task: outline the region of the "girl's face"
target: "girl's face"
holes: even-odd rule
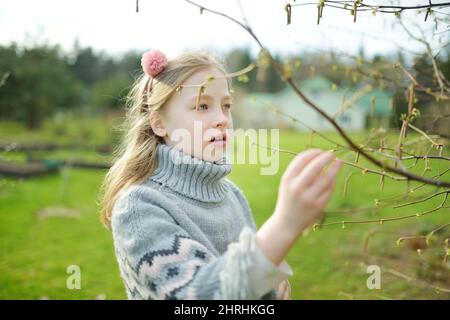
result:
[[[223,77],[224,75],[221,71],[213,67],[206,67],[189,76],[183,84],[189,87],[182,87],[181,92],[175,92],[171,98],[167,101],[160,114],[158,124],[154,130],[155,133],[163,138],[166,144],[174,147],[198,158],[210,162],[220,160],[224,155],[228,138],[226,130],[233,127],[231,112],[231,106],[232,100],[229,90],[226,78],[215,79],[206,83],[198,105],[198,109],[196,109],[196,104],[199,91],[199,87],[209,76],[218,77]]]

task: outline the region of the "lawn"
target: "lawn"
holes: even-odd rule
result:
[[[114,256],[111,235],[99,222],[98,191],[106,170],[67,168],[53,175],[27,179],[0,178],[0,299],[126,299],[125,293]],[[400,236],[426,234],[436,228],[449,222],[449,208],[444,208],[426,216],[383,223],[332,225],[315,231],[311,230],[301,237],[286,259],[295,271],[291,280],[293,299],[427,299],[431,298],[450,299],[450,293],[438,289],[450,288],[450,265],[444,263],[444,240],[449,237],[449,229],[443,228],[437,232],[428,246],[418,241],[404,241],[398,245],[397,240]],[[407,183],[386,179],[384,189],[380,189],[380,176],[345,167],[340,174],[334,195],[327,209],[330,213],[325,223],[347,220],[379,219],[407,215],[435,208],[442,201],[442,197],[436,197],[427,202],[395,209],[391,207],[355,213],[337,213],[333,211],[362,207],[373,207],[376,200],[403,193]],[[263,176],[259,174],[259,165],[235,164],[230,177],[241,188],[248,199],[258,226],[262,224],[272,213],[276,201],[279,178],[293,156],[286,153],[280,153],[280,169],[277,175]],[[303,151],[310,140],[309,134],[282,132],[280,136],[280,148],[295,151]],[[366,264],[375,264],[382,267],[381,290],[369,290],[366,285]],[[81,290],[70,290],[66,288],[67,268],[71,265],[78,265],[81,270]],[[51,207],[75,209],[75,216],[40,218],[39,211]],[[96,157],[93,152],[53,153],[57,157],[66,157],[73,154],[91,159]],[[23,156],[18,152],[2,152],[0,157],[21,161]],[[314,136],[313,145],[328,149],[336,147]],[[430,177],[445,168],[430,160],[431,170],[426,174]],[[433,187],[424,187],[409,195],[415,197],[434,191]],[[343,195],[344,181],[350,170],[356,172],[347,185],[347,197]],[[51,135],[46,131],[42,138],[39,133],[33,133],[33,141],[48,139]],[[26,141],[26,134],[19,129],[15,132],[21,141]],[[340,152],[339,156],[350,161],[353,155]],[[414,169],[420,173],[424,165],[420,161]],[[329,138],[338,139],[335,133],[328,133]],[[394,272],[411,277],[409,281]],[[361,142],[362,134],[354,138]],[[99,159],[104,160],[104,155],[98,155]],[[11,134],[6,138],[13,139]],[[412,183],[412,187],[420,184]]]

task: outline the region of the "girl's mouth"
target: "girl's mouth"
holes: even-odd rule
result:
[[[210,139],[209,142],[210,143],[214,144],[215,147],[222,147],[226,146],[227,141],[227,137],[226,133],[224,133],[221,135],[215,136]]]

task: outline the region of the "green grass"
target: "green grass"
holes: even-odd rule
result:
[[[25,128],[24,124],[16,122],[2,122],[0,129],[0,139],[2,142],[37,143],[70,144],[97,145],[108,144],[115,141],[117,134],[116,128],[121,119],[117,117],[116,118],[105,116],[101,118],[76,116],[68,114],[44,120],[40,128],[30,131]]]
[[[99,224],[96,194],[105,172],[72,169],[68,176],[68,183],[64,184],[64,174],[16,181],[4,179],[0,194],[1,212],[0,242],[2,249],[0,255],[0,268],[2,275],[0,279],[0,298],[4,299],[19,298],[36,299],[46,296],[52,299],[58,298],[67,299],[93,299],[100,294],[106,294],[108,298],[121,299],[125,297],[114,257],[110,233]],[[54,217],[39,219],[36,214],[41,209],[48,207],[62,207],[79,209],[80,218]],[[78,265],[82,269],[81,290],[66,290],[67,269],[68,265]]]
[[[24,180],[1,178],[0,186],[0,299],[93,299],[102,293],[108,299],[126,299],[125,293],[114,255],[111,235],[99,222],[97,200],[99,187],[105,174],[105,170],[69,169],[54,175]],[[397,247],[396,241],[399,236],[428,232],[439,226],[449,222],[449,209],[445,208],[423,217],[378,224],[347,225],[343,230],[341,225],[327,226],[317,231],[311,231],[300,238],[286,259],[295,271],[291,281],[294,299],[348,299],[341,292],[365,299],[394,298],[407,298],[422,299],[435,298],[450,299],[449,293],[437,293],[428,286],[406,280],[382,272],[382,290],[368,290],[366,286],[367,273],[361,263],[378,264],[384,268],[392,268],[419,280],[445,287],[450,287],[449,267],[443,264],[443,239],[448,236],[448,229],[438,233],[430,246],[423,249],[420,256],[408,241]],[[282,152],[280,158],[280,169],[278,174],[273,176],[260,176],[258,165],[234,165],[230,178],[238,184],[248,198],[258,227],[272,214],[276,201],[279,178],[293,156]],[[405,189],[405,183],[386,180],[384,190],[380,190],[379,177],[371,174],[356,175],[350,180],[347,198],[343,197],[343,185],[348,168],[344,168],[339,177],[337,187],[327,210],[372,206],[377,199],[402,193]],[[400,209],[387,208],[372,213],[330,214],[325,222],[399,216],[419,212],[432,208],[440,203],[442,197],[437,197],[428,202]],[[308,134],[292,133],[281,133],[281,148],[302,152],[309,140]],[[77,209],[80,215],[76,218],[62,217],[37,218],[37,211],[48,207],[64,207]],[[70,290],[66,288],[67,270],[68,265],[78,265],[81,269],[81,290]],[[314,137],[314,145],[329,149],[335,147]],[[414,195],[434,191],[430,186],[417,191]],[[426,174],[430,176],[437,172],[437,164],[431,161],[432,171]],[[75,155],[88,157],[96,155],[74,152]],[[424,164],[419,163],[416,170],[420,173]],[[368,238],[367,253],[362,249]],[[20,159],[21,155],[17,153],[11,157]],[[18,130],[17,135],[24,137],[23,133]],[[345,159],[345,153],[338,154]],[[335,139],[336,134],[328,134]],[[355,138],[361,141],[362,136]],[[60,157],[69,156],[63,153]]]

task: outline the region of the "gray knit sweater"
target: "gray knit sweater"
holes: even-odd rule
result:
[[[256,226],[249,206],[241,190],[226,177],[231,171],[231,165],[226,157],[217,162],[207,162],[186,154],[165,144],[160,144],[157,148],[157,168],[147,180],[140,184],[126,188],[119,197],[113,209],[112,218],[112,230],[116,257],[129,299],[275,299],[277,284],[294,273],[285,260],[278,266],[274,265],[263,253],[255,243]]]

